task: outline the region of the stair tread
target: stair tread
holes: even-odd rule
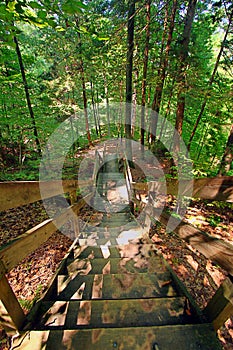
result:
[[[78,275],[72,280],[66,275],[62,275],[58,276],[58,300],[83,299],[123,299],[130,298],[173,297],[179,294],[176,288],[169,272],[165,271],[164,273],[160,272],[156,274],[143,273],[139,274],[116,274],[94,275]]]
[[[76,274],[93,274],[126,273],[138,273],[147,272],[151,273],[165,271],[166,269],[163,261],[160,257],[156,256],[148,257],[136,256],[132,258],[127,257],[117,258],[107,258],[109,259],[101,258],[95,259],[91,258],[81,259],[76,259],[70,263],[67,267],[68,273],[69,275]]]
[[[113,258],[128,257],[132,258],[136,256],[140,256],[149,257],[156,254],[157,250],[154,244],[143,244],[139,243],[129,243],[124,245],[120,245],[113,247],[104,245],[100,246],[89,246],[87,245],[75,248],[74,251],[74,257],[82,259],[82,258],[86,258],[91,255],[94,258],[100,258],[109,257]],[[111,238],[111,234],[107,232],[105,234],[105,238]]]
[[[24,332],[20,337],[13,340],[13,346],[20,350],[42,350],[42,348],[48,350],[66,350],[70,349],[81,350],[92,350],[115,349],[129,350],[142,349],[171,350],[171,349],[194,350],[220,350],[222,349],[211,324],[197,324],[193,325],[182,325],[164,326],[125,328],[115,328],[79,330],[30,331],[30,337]]]
[[[40,310],[42,317],[39,325],[35,326],[36,329],[53,329],[57,327],[64,329],[87,328],[107,328],[112,327],[116,328],[163,325],[180,324],[185,324],[193,322],[193,317],[184,314],[185,302],[185,297],[175,297],[177,298],[149,299],[106,300],[92,300],[70,301],[42,302]]]

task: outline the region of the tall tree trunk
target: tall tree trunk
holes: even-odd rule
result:
[[[162,95],[165,81],[167,73],[167,69],[169,60],[169,55],[171,48],[172,39],[174,30],[175,23],[175,19],[177,8],[177,0],[174,0],[170,16],[170,20],[165,51],[161,53],[161,61],[160,66],[158,72],[158,78],[153,101],[152,105],[152,109],[158,114],[155,114],[153,119],[152,126],[151,142],[154,142],[156,137],[158,116],[160,109],[162,99]],[[168,7],[169,3],[167,1],[167,4],[164,22],[164,35],[167,31],[168,17],[169,15],[168,11]],[[162,49],[164,46],[164,41],[162,43]],[[165,34],[163,37],[163,41],[165,40]]]
[[[227,39],[231,27],[233,15],[233,9],[230,15],[228,25],[223,39],[215,64],[213,71],[208,84],[208,90],[206,94],[205,95],[199,114],[195,123],[192,131],[190,137],[187,147],[188,151],[190,150],[191,144],[198,126],[203,114],[207,103],[209,92],[210,89],[214,81],[215,77],[219,64],[221,58]]]
[[[136,118],[136,114],[137,98],[137,84],[139,76],[139,72],[136,68],[135,75],[134,90],[132,98],[132,119],[131,123],[132,123],[131,129],[132,137],[134,137],[135,128]]]
[[[132,100],[132,82],[133,62],[134,40],[134,33],[135,11],[135,0],[129,0],[128,22],[127,29],[127,43],[128,47],[127,52],[126,75],[126,102],[125,121],[126,143],[126,150],[129,161],[132,159],[132,151],[130,139],[132,138],[131,127],[131,122]]]
[[[38,133],[35,118],[31,102],[31,100],[28,85],[24,66],[22,57],[18,41],[16,36],[14,36],[14,40],[16,47],[16,51],[20,68],[22,78],[25,92],[26,100],[30,116],[32,121],[33,131],[37,148],[38,153],[41,155],[41,148]]]
[[[221,161],[218,174],[219,176],[226,175],[226,173],[230,170],[232,161],[233,161],[233,126],[232,124],[231,128],[227,143],[225,151]]]
[[[119,84],[120,98],[120,106],[119,113],[118,130],[118,137],[123,137],[124,127],[122,119],[123,111],[122,112],[123,108],[123,81],[121,80]]]
[[[106,109],[107,115],[107,119],[108,137],[112,136],[111,135],[110,122],[110,118],[109,103],[109,99],[108,84],[106,75],[106,71],[104,69],[103,73],[104,83],[105,97]],[[104,61],[103,64],[104,66]]]
[[[84,65],[82,57],[82,48],[81,35],[79,30],[78,33],[78,37],[79,41],[78,45],[80,57],[80,69],[82,85],[83,103],[84,108],[85,126],[87,138],[89,145],[91,145],[91,137],[89,127],[88,115],[87,108],[88,107],[87,98],[86,88],[85,77]],[[76,19],[76,23],[78,29],[79,27],[79,19]]]
[[[99,97],[98,88],[97,86],[96,95],[97,102],[96,105],[96,112],[98,123],[99,133],[100,137],[102,137],[102,133],[101,129],[100,120],[99,105]]]
[[[176,114],[176,120],[175,127],[179,134],[182,135],[182,131],[184,115],[185,107],[185,100],[186,78],[187,61],[188,53],[188,48],[190,40],[191,30],[194,17],[197,0],[189,0],[189,2],[186,16],[185,23],[181,45],[179,59],[180,64],[178,72],[177,80],[178,86],[177,107]]]
[[[141,137],[142,153],[144,149],[145,129],[145,114],[146,96],[147,76],[148,63],[149,53],[150,33],[150,24],[151,4],[151,0],[147,0],[146,7],[146,37],[144,53],[143,69],[142,86],[142,99],[141,120]]]
[[[99,132],[98,131],[97,118],[96,107],[94,97],[94,92],[93,83],[92,81],[90,82],[91,86],[91,93],[92,105],[94,120],[96,132],[96,136],[98,136]]]

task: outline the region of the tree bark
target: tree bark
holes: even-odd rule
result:
[[[22,78],[25,92],[26,100],[30,116],[32,121],[33,131],[37,148],[38,153],[41,155],[41,149],[38,132],[37,129],[35,118],[31,102],[31,100],[28,85],[24,66],[20,48],[19,45],[18,40],[16,36],[14,36],[14,40],[16,47],[16,51],[20,68]]]
[[[148,65],[149,53],[150,33],[150,22],[151,4],[151,0],[147,0],[146,7],[146,37],[144,53],[143,69],[142,86],[142,99],[141,120],[141,137],[142,153],[144,149],[145,129],[145,111],[146,99],[147,73]]]
[[[132,82],[133,62],[134,40],[134,34],[135,12],[135,0],[129,0],[128,22],[127,29],[127,41],[128,47],[127,51],[126,74],[126,99],[125,122],[126,144],[126,150],[129,161],[132,159],[132,151],[130,139],[132,138],[131,127],[131,123],[132,101]]]
[[[91,140],[91,136],[90,134],[88,117],[87,106],[88,108],[87,97],[86,89],[85,76],[84,65],[82,57],[82,45],[80,32],[78,30],[78,35],[79,43],[78,43],[80,58],[80,69],[82,85],[83,103],[84,108],[85,126],[87,138],[89,145],[93,144],[92,143]],[[80,20],[76,19],[76,24],[78,28],[79,26],[79,21]]]
[[[134,26],[135,4],[135,0],[130,0],[129,2],[128,23],[127,42],[128,46],[127,53],[126,74],[126,103],[130,104],[131,106],[132,100],[132,82],[133,62],[134,40]],[[131,108],[127,108],[126,111],[126,127],[125,125],[126,133],[126,137],[131,138]]]
[[[226,175],[226,173],[230,170],[232,161],[233,161],[233,126],[232,124],[231,128],[227,143],[225,151],[223,156],[221,162],[218,174],[220,176]]]
[[[180,64],[178,72],[177,80],[178,86],[177,107],[176,114],[176,120],[175,127],[179,134],[182,135],[182,131],[184,115],[185,107],[185,100],[186,78],[187,61],[188,53],[188,48],[190,40],[191,30],[194,17],[197,0],[189,0],[187,12],[181,45],[179,59]]]
[[[174,30],[175,23],[175,19],[177,8],[177,0],[174,0],[170,16],[170,21],[169,28],[167,36],[167,40],[165,50],[166,51],[161,53],[161,63],[158,72],[158,78],[152,105],[152,110],[156,112],[155,116],[154,114],[154,119],[152,123],[152,128],[151,141],[152,143],[156,140],[157,124],[158,119],[157,117],[160,111],[160,108],[162,99],[162,95],[165,81],[167,73],[167,69],[169,60],[169,55],[171,48],[172,39]],[[165,16],[165,18],[164,23],[165,21],[164,30],[164,34],[167,32],[168,17],[169,15],[168,11],[168,7],[167,5]],[[162,47],[164,47],[164,43],[162,43]],[[164,35],[164,39],[163,40],[165,39],[165,35]]]
[[[92,105],[94,120],[96,132],[96,133],[97,138],[99,133],[98,131],[97,118],[96,107],[95,103],[94,94],[93,82],[92,81],[90,82],[91,86],[91,93]]]
[[[110,118],[109,103],[109,99],[108,84],[106,75],[106,71],[104,69],[103,73],[104,83],[105,97],[106,109],[107,115],[107,119],[108,137],[112,136],[111,135],[110,124]],[[104,63],[103,64],[104,66]]]

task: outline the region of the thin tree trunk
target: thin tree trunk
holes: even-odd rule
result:
[[[96,113],[96,109],[94,97],[94,90],[92,81],[90,82],[91,86],[91,91],[92,105],[94,120],[96,132],[97,137],[99,133],[98,131],[97,118]]]
[[[148,63],[149,53],[150,33],[150,22],[151,4],[151,0],[147,0],[146,7],[146,23],[147,21],[146,28],[146,37],[144,53],[143,69],[142,86],[142,99],[141,120],[141,137],[142,153],[144,149],[145,129],[145,115],[146,95],[147,77]]]
[[[136,85],[139,77],[139,73],[138,69],[136,69],[135,74],[134,91],[132,98],[132,109],[133,107],[132,114],[132,124],[131,129],[132,137],[134,137],[135,128],[136,118],[136,113],[137,97],[137,89]]]
[[[96,95],[97,102],[96,105],[96,112],[98,121],[98,125],[100,137],[102,137],[102,133],[101,129],[100,120],[99,105],[99,97],[98,88],[97,86]]]
[[[201,141],[199,141],[199,149],[197,150],[197,154],[196,161],[199,161],[200,156],[205,142],[208,130],[209,130],[209,125],[208,122],[206,126],[205,124],[205,128],[203,128],[202,136],[201,137]]]
[[[41,156],[41,148],[38,133],[35,118],[31,102],[31,100],[28,85],[24,66],[22,57],[18,41],[16,36],[14,36],[14,40],[16,47],[16,51],[20,68],[22,78],[24,87],[27,104],[30,116],[32,121],[33,131],[38,152]]]
[[[103,74],[104,82],[105,98],[106,106],[107,117],[108,137],[112,136],[111,135],[110,124],[110,120],[109,103],[109,98],[108,85],[107,80],[106,73],[104,70]]]
[[[119,118],[118,133],[118,137],[120,136],[122,139],[123,135],[123,125],[122,118],[123,110],[122,112],[123,102],[123,82],[121,79],[119,88],[120,94],[120,105]]]
[[[205,95],[199,114],[195,123],[192,131],[190,137],[187,147],[188,152],[189,151],[191,146],[191,144],[198,126],[203,114],[207,103],[209,92],[210,89],[214,81],[215,77],[219,64],[221,58],[227,39],[231,26],[233,14],[233,10],[230,15],[229,20],[228,26],[223,39],[220,50],[217,57],[215,64],[214,69],[210,78],[208,85],[208,90],[206,94]]]
[[[126,75],[126,109],[125,121],[126,143],[126,150],[129,161],[132,159],[132,151],[130,139],[132,138],[131,127],[131,122],[132,100],[132,82],[133,62],[134,40],[134,33],[135,11],[135,0],[129,0],[128,24],[127,29],[127,41],[128,47],[127,52]]]
[[[126,74],[126,103],[132,104],[132,82],[133,62],[134,40],[134,24],[135,6],[135,2],[134,0],[130,0],[129,3],[128,22],[127,42],[128,46],[127,53]],[[126,119],[126,137],[131,138],[131,109],[127,108]]]
[[[84,65],[82,57],[82,48],[81,35],[79,31],[77,32],[78,36],[79,42],[78,44],[80,57],[80,69],[82,85],[83,103],[84,109],[85,125],[87,137],[89,145],[91,145],[91,137],[89,127],[88,114],[87,109],[88,105],[87,100],[86,86],[85,79]],[[79,21],[77,18],[76,21],[77,29],[79,26]]]
[[[176,114],[176,120],[175,127],[179,134],[182,135],[182,131],[184,115],[185,107],[185,100],[186,78],[187,61],[188,53],[188,48],[190,40],[191,30],[194,17],[197,0],[189,0],[188,8],[185,23],[182,41],[181,44],[181,49],[179,57],[180,66],[179,67],[177,79],[178,87],[177,107]]]
[[[157,122],[158,118],[156,118],[160,112],[160,108],[162,99],[162,95],[165,81],[167,73],[167,69],[169,60],[169,55],[171,48],[172,39],[174,30],[175,23],[175,19],[177,8],[177,0],[174,0],[172,9],[170,17],[170,21],[165,50],[165,53],[161,53],[162,58],[161,60],[161,64],[158,71],[158,78],[154,97],[152,105],[152,110],[153,110],[157,113],[152,123],[152,129],[151,142],[154,142],[156,137],[157,127]],[[168,11],[168,2],[167,5],[165,16],[164,32],[165,34],[167,30],[168,16],[169,16]],[[164,43],[162,43],[162,47],[164,47]],[[165,37],[164,35],[164,39],[165,41]]]
[[[221,161],[218,174],[219,176],[226,175],[226,173],[230,170],[232,161],[233,161],[233,126],[232,124],[231,128],[227,143],[225,151]]]

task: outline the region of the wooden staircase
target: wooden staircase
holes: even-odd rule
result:
[[[126,185],[119,170],[117,159],[109,159],[101,174],[97,178],[97,192],[93,202],[103,214],[101,223],[94,227],[90,222],[80,234],[78,239],[74,243],[56,275],[48,291],[41,300],[37,303],[28,316],[27,324],[19,336],[14,338],[12,349],[33,350],[42,349],[61,350],[65,349],[106,350],[114,349],[125,350],[147,349],[160,350],[180,349],[185,350],[210,350],[221,349],[212,325],[193,304],[184,288],[162,257],[158,255],[154,246],[134,217],[131,213],[129,203],[122,196],[126,189]]]
[[[56,278],[57,292],[48,300],[42,299],[35,315],[32,309],[33,320],[20,337],[15,339],[13,349],[86,349],[164,349],[169,350],[173,347],[179,349],[208,350],[221,349],[214,332],[212,324],[205,322],[204,318],[191,306],[184,292],[180,289],[162,258],[157,255],[151,244],[140,239],[123,246],[107,247],[73,246],[71,253],[66,261],[66,274],[58,274]]]

